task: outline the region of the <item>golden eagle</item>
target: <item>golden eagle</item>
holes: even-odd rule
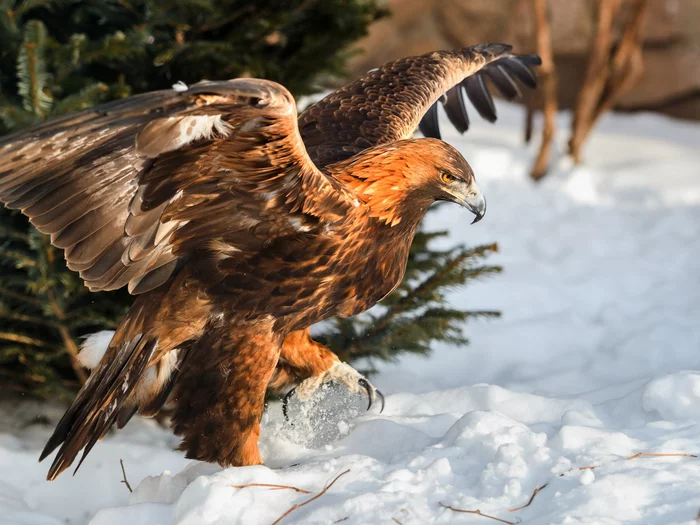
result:
[[[85,448],[81,461],[115,422],[121,428],[135,411],[150,417],[166,406],[173,407],[172,425],[188,457],[230,466],[262,463],[257,442],[266,389],[290,387],[297,378],[305,379],[297,389],[299,395],[310,392],[322,382],[336,379],[355,391],[364,385],[371,399],[376,393],[363,377],[310,337],[308,327],[333,315],[350,316],[366,311],[397,287],[402,279],[412,239],[428,207],[437,200],[453,201],[470,209],[479,221],[487,208],[471,169],[459,152],[439,139],[437,103],[442,102],[451,121],[461,133],[468,128],[465,92],[483,118],[494,121],[496,116],[486,77],[508,98],[518,95],[518,82],[533,88],[539,57],[513,55],[509,45],[493,44],[431,53],[390,62],[326,96],[298,116],[294,100],[284,86],[257,78],[207,82],[129,97],[48,122],[0,141],[0,202],[21,211],[64,252],[69,268],[79,272],[90,290],[113,290],[126,286],[135,299],[98,363],[50,438],[40,459],[60,447],[47,477],[54,480]],[[418,125],[428,138],[411,138]]]

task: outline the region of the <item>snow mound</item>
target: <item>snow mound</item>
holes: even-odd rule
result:
[[[291,404],[292,421],[284,421],[278,404],[271,404],[263,420],[261,446],[266,466],[227,469],[190,461],[174,450],[178,440],[153,422],[135,419],[124,430],[109,436],[94,449],[76,477],[65,474],[52,484],[44,481],[47,466],[35,461],[59,414],[49,406],[39,414],[17,406],[0,407],[7,416],[0,419],[0,524],[182,525],[361,524],[497,523],[487,518],[446,508],[477,511],[507,522],[535,525],[670,525],[695,523],[700,505],[700,376],[699,364],[700,272],[700,126],[651,115],[606,115],[587,146],[585,166],[573,167],[565,157],[557,161],[551,174],[538,185],[526,178],[533,148],[521,145],[522,110],[501,104],[496,126],[475,123],[464,139],[446,130],[446,139],[462,149],[489,201],[489,215],[475,227],[465,228],[469,213],[448,205],[428,215],[428,228],[450,228],[453,236],[444,243],[499,243],[500,252],[488,262],[504,265],[504,274],[449,296],[457,307],[502,310],[503,319],[466,327],[472,344],[465,349],[437,345],[430,359],[407,356],[392,364],[381,364],[372,381],[388,395],[385,413],[363,411],[364,399],[329,390],[311,403]],[[560,129],[569,129],[569,115],[559,116]],[[124,484],[120,458],[133,493]],[[49,425],[37,424],[36,416],[51,420]],[[563,152],[566,137],[562,134],[557,147]]]
[[[661,419],[670,420],[691,420],[700,421],[700,372],[687,371],[658,378],[652,381],[646,386],[643,396],[643,402],[645,410],[658,412]]]

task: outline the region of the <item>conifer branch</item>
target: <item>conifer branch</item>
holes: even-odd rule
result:
[[[40,301],[30,296],[25,295],[15,291],[2,288],[0,288],[0,294],[10,298],[16,299],[36,306],[40,306],[42,305]]]
[[[0,318],[4,318],[10,320],[14,320],[23,322],[27,322],[36,324],[43,325],[53,328],[59,328],[59,324],[55,322],[45,318],[12,312],[8,312],[0,311]]]
[[[65,325],[61,323],[58,327],[58,330],[66,350],[68,352],[72,367],[81,384],[84,384],[88,377],[85,371],[80,364],[77,358],[79,351],[78,346]],[[53,291],[50,288],[47,293],[51,309],[56,317],[60,322],[65,320],[65,313],[59,305],[55,298]]]
[[[49,346],[42,341],[38,339],[29,337],[24,335],[6,332],[0,332],[0,340],[1,340],[28,345],[30,345],[41,348],[46,348]]]

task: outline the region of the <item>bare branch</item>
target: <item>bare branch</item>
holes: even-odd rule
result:
[[[123,459],[120,458],[120,463],[123,476],[123,480],[120,482],[125,484],[130,493],[134,493],[128,481],[126,476],[124,464]]]
[[[240,489],[251,487],[266,487],[272,490],[277,490],[288,489],[293,490],[299,493],[307,494],[311,494],[311,492],[306,490],[291,486],[273,484],[257,483],[250,483],[252,484],[238,485],[234,485],[233,488]]]
[[[612,31],[613,21],[621,7],[621,0],[598,0],[598,23],[583,83],[579,92],[574,114],[572,134],[569,144],[570,151],[575,163],[579,163],[581,159],[581,148],[590,127],[593,116],[603,93],[610,70],[609,59],[613,43],[612,38]]]
[[[627,93],[641,78],[644,70],[644,64],[642,54],[642,39],[641,30],[649,0],[638,0],[634,7],[630,18],[625,28],[621,43],[612,58],[610,76],[604,90],[604,96],[598,105],[585,132],[587,134],[601,115],[613,107],[623,94]]]
[[[535,489],[527,503],[519,507],[507,510],[509,511],[507,512],[515,512],[523,509],[531,505],[536,495],[542,490],[546,487],[547,487],[549,483],[545,483],[545,484]]]
[[[542,64],[539,70],[539,75],[542,80],[544,101],[543,106],[544,125],[542,139],[539,152],[530,174],[532,179],[539,180],[547,173],[550,162],[552,145],[556,129],[557,97],[558,84],[556,72],[554,66],[550,26],[547,14],[546,0],[534,0],[536,19],[537,51],[541,58]]]
[[[631,456],[624,459],[628,461],[641,457],[688,457],[697,458],[698,456],[693,454],[683,453],[651,453],[641,452]]]
[[[516,522],[512,522],[489,515],[482,513],[479,509],[475,510],[468,510],[455,508],[444,504],[440,501],[439,505],[444,508],[457,512],[478,515],[487,518],[509,525],[516,525]]]
[[[327,492],[337,481],[341,477],[351,471],[349,468],[334,478],[330,483],[325,486],[323,490],[316,495],[309,499],[299,504],[295,504],[275,521],[270,525],[275,525],[279,524],[282,520],[292,512],[297,509],[302,507],[314,501],[319,498]]]

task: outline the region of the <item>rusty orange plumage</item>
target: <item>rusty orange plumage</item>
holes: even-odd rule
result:
[[[451,121],[462,132],[468,127],[464,91],[484,118],[496,119],[485,76],[507,97],[517,95],[517,81],[533,87],[536,58],[512,56],[509,46],[498,44],[425,54],[388,63],[325,97],[298,116],[292,95],[277,83],[257,79],[205,82],[186,88],[142,94],[58,119],[0,141],[0,202],[22,211],[58,248],[64,248],[68,266],[79,273],[91,290],[112,290],[125,287],[136,297],[103,356],[46,445],[42,458],[59,448],[47,478],[54,479],[84,450],[81,461],[115,422],[121,428],[136,411],[150,417],[166,406],[172,408],[172,425],[189,457],[233,466],[261,463],[257,444],[266,389],[281,390],[301,379],[325,377],[339,365],[334,352],[311,339],[308,326],[334,315],[351,316],[367,310],[391,292],[402,279],[412,239],[427,208],[437,200],[455,201],[482,217],[486,206],[469,165],[455,149],[436,138],[411,139],[417,125],[429,136],[439,137],[435,108],[442,98]]]

